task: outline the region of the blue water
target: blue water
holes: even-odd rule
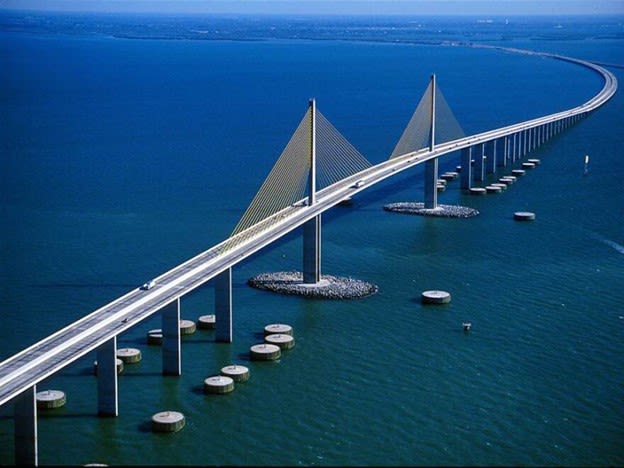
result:
[[[624,195],[619,168],[624,154],[624,99],[620,90],[610,102],[530,155],[543,162],[502,194],[470,198],[452,181],[438,202],[476,207],[481,215],[465,220],[402,216],[382,211],[386,202],[422,200],[422,167],[360,193],[350,208],[337,207],[323,216],[323,273],[356,277],[379,285],[377,295],[355,301],[324,301],[285,297],[248,288],[246,279],[260,272],[301,269],[301,236],[298,231],[234,268],[234,343],[216,344],[213,331],[199,331],[183,340],[183,376],[162,377],[160,349],[145,345],[145,331],[161,326],[157,316],[119,338],[119,346],[140,347],[144,359],[120,375],[120,416],[98,419],[92,354],[38,385],[38,389],[59,388],[69,395],[66,407],[39,416],[39,459],[41,464],[338,465],[624,465]],[[388,158],[433,74],[466,134],[488,130],[578,105],[595,94],[603,84],[597,74],[568,63],[486,49],[407,43],[277,38],[265,41],[140,40],[86,29],[72,34],[64,22],[58,30],[0,29],[0,217],[0,359],[4,359],[173,266],[227,238],[304,115],[309,97],[315,97],[320,111],[374,164]],[[533,24],[533,36],[502,39],[482,25],[477,36],[492,44],[541,50],[624,65],[621,20],[608,26],[588,20],[582,37],[551,38],[552,25]],[[284,322],[294,327],[296,346],[275,363],[248,362],[248,347],[259,342],[264,324]],[[234,361],[250,367],[252,379],[227,396],[205,396],[201,390],[203,380]],[[148,424],[152,414],[166,409],[184,412],[187,426],[176,434],[152,434]],[[194,319],[213,310],[212,284],[182,300],[182,318]],[[13,427],[11,406],[0,409],[0,464],[13,464]],[[420,305],[420,292],[429,289],[448,290],[454,300],[441,308]],[[534,223],[515,223],[511,215],[522,209],[536,212]],[[460,162],[456,154],[440,162],[447,171]],[[460,324],[467,319],[474,325],[470,334],[463,334]],[[589,174],[583,176],[583,155],[590,154]],[[624,84],[622,68],[611,69]]]

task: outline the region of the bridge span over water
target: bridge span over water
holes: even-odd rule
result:
[[[473,135],[456,137],[440,142],[436,141],[438,120],[436,114],[444,110],[439,101],[443,99],[437,90],[434,77],[391,157],[380,164],[370,165],[317,111],[313,100],[292,139],[231,237],[155,278],[153,287],[135,289],[0,363],[0,406],[12,402],[14,406],[16,464],[38,464],[36,385],[93,350],[97,352],[98,370],[98,413],[115,417],[118,413],[118,397],[116,364],[117,336],[158,312],[162,317],[162,372],[168,375],[181,375],[180,316],[180,298],[214,278],[215,291],[216,340],[226,342],[232,341],[232,267],[246,258],[298,227],[303,225],[303,283],[316,283],[320,281],[321,262],[320,247],[321,213],[383,180],[420,164],[425,164],[425,208],[436,208],[437,202],[438,159],[450,153],[461,152],[461,188],[467,190],[500,167],[511,164],[607,102],[617,90],[617,82],[613,74],[597,64],[564,56],[512,49],[506,49],[520,53],[537,55],[570,62],[592,69],[603,77],[604,85],[596,95],[586,102],[567,110]],[[327,176],[316,172],[329,161],[342,167],[331,167]],[[279,192],[285,185],[294,187],[268,199],[259,196],[264,192]],[[319,186],[317,178],[325,177],[324,187]],[[304,157],[294,161],[292,154]]]

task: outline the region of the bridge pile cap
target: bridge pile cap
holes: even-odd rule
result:
[[[512,175],[517,176],[521,176],[525,175],[526,171],[522,169],[513,169],[512,171]]]
[[[183,319],[179,321],[180,330],[180,334],[183,335],[190,335],[196,332],[196,325],[194,321],[190,320]]]
[[[148,331],[147,336],[147,343],[153,345],[158,345],[162,344],[163,338],[163,336],[162,329],[153,329]]]
[[[489,185],[485,187],[487,193],[500,193],[502,189],[501,188],[500,186],[490,185]]]
[[[216,315],[214,314],[209,314],[207,315],[203,315],[198,318],[198,322],[197,323],[199,328],[204,329],[214,329],[216,325]]]
[[[185,418],[182,413],[174,411],[165,411],[154,414],[152,417],[152,429],[156,432],[176,432],[182,429],[185,424]]]
[[[445,291],[435,290],[428,290],[421,293],[421,302],[424,304],[445,304],[451,301],[451,294]]]
[[[123,372],[124,368],[124,363],[122,359],[116,358],[116,364],[117,374],[121,374]],[[98,369],[98,362],[96,359],[93,364],[94,374],[97,375]]]
[[[520,211],[514,213],[514,218],[515,220],[524,221],[530,221],[535,219],[535,213],[531,212],[520,212]]]
[[[37,409],[52,409],[61,407],[65,405],[66,401],[66,396],[64,392],[59,390],[44,390],[46,391],[36,392]]]
[[[278,323],[275,323],[264,326],[264,335],[277,334],[282,334],[293,335],[293,330],[291,326],[286,324]]]
[[[217,375],[209,377],[204,380],[204,392],[211,394],[224,394],[229,393],[233,391],[235,387],[234,381],[232,377],[221,375]]]
[[[458,176],[459,175],[458,172],[450,171],[442,174],[441,177],[443,179],[446,181],[448,181],[456,179]]]
[[[499,180],[499,182],[504,184],[506,185],[510,185],[514,183],[516,179],[511,177],[501,177]]]
[[[468,191],[473,195],[485,195],[487,191],[486,190],[485,188],[481,187],[473,187]]]
[[[502,183],[499,182],[495,183],[489,184],[494,187],[498,187],[502,190],[506,190],[507,189],[507,185],[506,183]]]
[[[245,366],[233,364],[228,366],[223,367],[220,371],[220,374],[228,377],[232,378],[233,381],[238,383],[247,381],[250,377],[249,369]]]
[[[132,363],[136,363],[140,361],[142,357],[140,349],[132,348],[122,348],[117,350],[117,357],[121,359],[125,364]]]
[[[526,161],[535,165],[539,165],[541,163],[540,159],[535,158],[531,158]]]
[[[281,350],[279,346],[272,344],[263,343],[251,346],[250,351],[250,356],[252,360],[278,360],[281,356]]]
[[[523,162],[522,165],[523,168],[526,169],[531,169],[535,168],[536,164],[531,162]]]
[[[295,343],[293,336],[286,334],[269,334],[264,337],[265,342],[279,346],[281,350],[286,350],[290,349],[294,347]]]

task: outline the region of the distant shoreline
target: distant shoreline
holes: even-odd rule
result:
[[[563,41],[594,39],[624,40],[624,32],[621,27],[624,15],[570,15],[564,16],[488,15],[442,16],[420,15],[353,15],[349,16],[272,14],[186,14],[71,12],[18,10],[0,9],[0,32],[6,32],[80,36],[100,36],[134,40],[213,40],[253,42],[276,40],[329,40],[427,45],[465,45],[471,43],[504,43],[516,40]],[[605,25],[597,35],[595,24]],[[140,20],[149,17],[149,22]]]

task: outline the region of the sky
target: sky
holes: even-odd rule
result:
[[[447,14],[466,15],[525,15],[530,14],[551,15],[574,14],[624,14],[624,0],[338,0],[334,1],[324,0],[0,0],[0,9],[28,9],[54,11],[134,12],[175,13],[219,13],[280,14],[286,13],[297,14],[376,14],[443,15]]]

